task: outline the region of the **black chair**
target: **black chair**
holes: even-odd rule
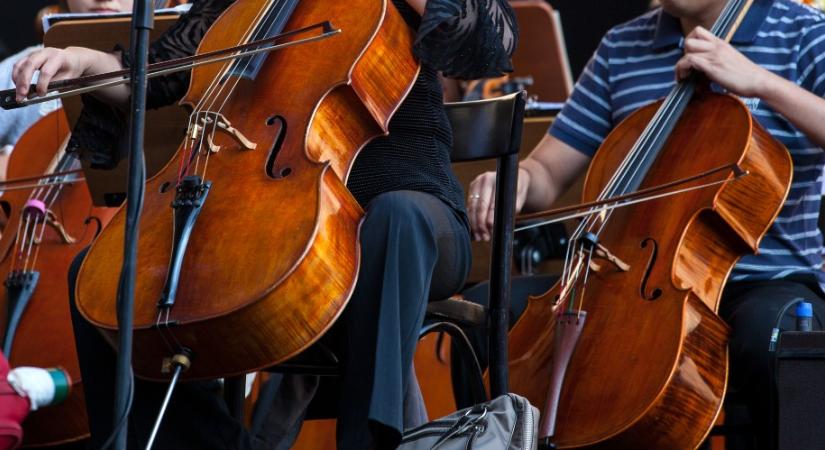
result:
[[[483,402],[486,396],[478,360],[461,327],[487,324],[490,328],[490,392],[494,398],[508,392],[507,355],[508,311],[509,311],[515,201],[517,182],[518,160],[526,93],[522,91],[498,98],[468,102],[448,103],[445,107],[453,130],[454,142],[452,162],[461,162],[495,158],[497,162],[496,210],[494,224],[490,270],[489,308],[464,300],[459,296],[429,303],[421,337],[433,332],[444,332],[450,335],[454,344],[467,365],[476,369],[472,380],[468,380],[474,401]],[[333,376],[338,375],[338,360],[334,353],[321,344],[317,344],[291,360],[269,369],[273,372]],[[225,398],[233,415],[240,419],[243,413],[244,376],[225,380]],[[274,389],[260,393],[259,403],[266,404],[274,393]]]
[[[526,93],[522,91],[496,98],[468,102],[450,103],[446,105],[446,110],[453,129],[453,150],[451,156],[453,162],[459,162],[489,159],[497,159],[496,211],[495,210],[490,267],[489,306],[487,313],[487,324],[489,328],[489,355],[490,393],[493,398],[509,392],[508,369],[508,317],[510,304],[513,242],[518,166]],[[449,299],[444,302],[474,305],[466,308],[480,308],[477,304]],[[433,302],[428,310],[439,308],[439,302]],[[459,318],[453,314],[451,322]]]

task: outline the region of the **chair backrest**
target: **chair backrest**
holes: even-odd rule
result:
[[[511,0],[510,3],[515,13],[519,26],[519,44],[513,56],[514,77],[533,77],[533,84],[529,90],[530,95],[536,95],[540,101],[551,102],[565,102],[573,89],[573,80],[559,14],[544,0]]]
[[[460,162],[496,158],[508,155],[517,154],[520,146],[521,134],[526,95],[523,91],[500,97],[475,101],[450,103],[444,105],[453,130],[453,149],[451,155],[452,162]]]
[[[496,201],[490,267],[489,349],[490,391],[493,398],[508,392],[508,360],[507,353],[508,313],[509,309],[513,235],[517,181],[518,161],[526,93],[522,91],[493,99],[446,104],[446,110],[453,129],[453,143],[452,160],[456,162],[495,158],[497,162]]]

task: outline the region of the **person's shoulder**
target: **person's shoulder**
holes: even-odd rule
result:
[[[814,27],[820,28],[825,22],[825,13],[821,10],[794,0],[774,0],[771,8],[766,19],[769,25],[780,28],[790,28],[800,30],[805,30]]]
[[[661,12],[661,8],[656,8],[628,21],[612,27],[605,35],[605,39],[611,41],[628,40],[651,39],[654,35],[659,21],[659,17]]]

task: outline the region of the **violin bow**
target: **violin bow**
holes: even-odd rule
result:
[[[531,220],[557,216],[561,214],[570,213],[560,217],[522,225],[515,228],[514,231],[520,231],[602,212],[617,208],[653,200],[733,181],[749,173],[737,164],[728,164],[688,177],[663,184],[647,188],[628,194],[616,196],[601,200],[583,203],[539,212],[518,215],[515,220],[522,223]],[[733,172],[733,178],[728,178],[686,188],[668,191],[668,189],[682,185],[725,171]]]
[[[329,20],[295,30],[279,34],[275,36],[228,48],[148,65],[148,79],[190,69],[200,66],[273,51],[326,39],[343,31],[334,27]],[[117,71],[71,79],[52,82],[47,86],[47,94],[39,97],[33,96],[18,103],[15,98],[15,89],[0,90],[0,106],[4,109],[12,109],[61,98],[90,92],[104,88],[130,83],[129,68]],[[320,34],[283,43],[277,44],[280,40],[312,31],[318,29],[323,29]],[[35,85],[32,85],[31,92],[34,92]]]

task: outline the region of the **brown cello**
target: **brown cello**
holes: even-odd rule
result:
[[[9,220],[0,240],[0,273],[4,278],[4,289],[0,290],[3,320],[3,348],[12,366],[63,367],[72,377],[72,390],[65,403],[33,412],[24,423],[24,446],[54,445],[79,440],[89,435],[85,405],[70,316],[66,274],[71,263],[78,252],[87,246],[115,211],[92,207],[91,198],[85,183],[77,174],[59,175],[74,168],[77,160],[64,152],[70,131],[63,110],[59,109],[38,121],[20,138],[10,159],[8,170],[9,178],[14,179],[53,175],[30,183],[26,189],[7,190],[0,199],[9,215]]]
[[[704,440],[721,408],[727,381],[727,326],[716,314],[724,282],[741,254],[757,251],[760,240],[779,212],[789,189],[792,172],[791,156],[751,116],[746,106],[734,96],[713,93],[697,75],[678,84],[665,99],[645,107],[629,116],[609,134],[591,163],[582,195],[585,202],[615,198],[645,189],[691,179],[672,195],[613,209],[594,207],[575,230],[561,282],[542,296],[533,298],[510,334],[510,388],[543,408],[541,430],[543,441],[558,448],[639,449],[694,449]],[[751,2],[731,0],[712,29],[717,36],[728,38]]]
[[[310,345],[330,326],[348,301],[358,270],[358,230],[363,211],[344,185],[356,154],[371,139],[386,133],[389,119],[411,88],[420,68],[412,54],[412,32],[389,0],[328,1],[240,0],[231,5],[212,26],[199,46],[199,53],[232,46],[286,30],[296,30],[330,20],[341,32],[325,39],[273,52],[266,57],[245,57],[228,64],[197,67],[192,73],[190,88],[182,103],[192,108],[187,138],[170,164],[148,182],[138,250],[133,364],[136,375],[153,379],[166,379],[161,362],[185,348],[192,355],[192,364],[184,378],[212,378],[249,372],[283,361]],[[112,341],[116,333],[115,303],[126,213],[122,209],[92,245],[79,274],[76,292],[79,310]]]

